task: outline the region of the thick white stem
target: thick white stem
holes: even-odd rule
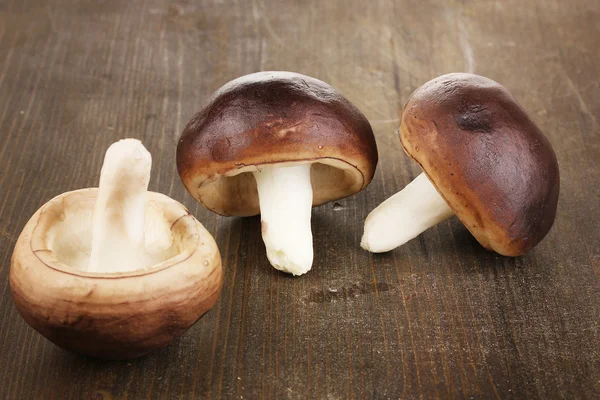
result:
[[[423,172],[401,191],[387,199],[371,212],[365,220],[364,232],[361,243],[362,248],[371,252],[376,253],[389,251],[405,243],[431,227],[452,216],[454,213],[437,191],[425,174]]]
[[[262,235],[270,263],[277,269],[295,275],[302,275],[311,269],[313,258],[313,250],[311,224],[311,213],[313,196],[310,175],[310,164],[287,167],[266,167],[253,173],[257,183],[260,205],[262,229]]]
[[[124,139],[110,146],[106,153],[101,173],[97,200],[94,208],[92,232],[92,248],[88,271],[93,272],[120,272],[129,271],[146,267],[149,259],[145,251],[144,235],[145,200],[150,177],[151,163],[151,156],[139,140],[131,139]]]

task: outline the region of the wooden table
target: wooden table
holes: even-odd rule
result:
[[[600,4],[597,0],[477,1],[304,1],[230,0],[180,1],[2,0],[0,10],[0,399],[129,398],[272,398],[281,399],[424,398],[600,398]],[[224,290],[217,306],[178,341],[149,356],[127,362],[110,362],[84,358],[59,349],[29,328],[12,304],[8,282],[11,251],[27,219],[47,200],[68,190],[96,186],[105,148],[122,137],[139,137],[155,157],[151,188],[183,202],[214,236],[222,252],[225,273]],[[378,140],[380,160],[373,184],[356,196],[317,208],[312,212],[316,260],[310,273],[298,279],[279,273],[268,265],[260,234],[260,218],[224,218],[208,212],[186,192],[175,170],[174,150],[183,127],[213,91],[235,77],[259,70],[291,70],[319,78],[340,90],[369,117]],[[403,247],[386,254],[372,255],[358,248],[364,217],[379,203],[406,185],[420,169],[403,154],[397,135],[399,111],[413,89],[435,76],[452,71],[468,71],[491,77],[509,89],[548,136],[557,153],[561,171],[561,194],[557,219],[547,238],[528,256],[508,259],[483,250],[456,218],[435,227]]]

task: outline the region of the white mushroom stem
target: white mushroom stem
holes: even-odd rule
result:
[[[366,250],[375,253],[387,252],[409,241],[431,227],[454,215],[453,211],[447,204],[424,173],[422,173],[410,183],[401,191],[390,197],[382,203],[369,214],[365,221],[364,233],[361,242],[361,247]]]
[[[253,173],[257,183],[261,213],[262,235],[266,248],[267,256],[271,264],[277,269],[295,275],[302,275],[311,269],[313,258],[313,250],[311,224],[311,214],[313,195],[310,177],[310,164],[285,167],[265,167],[258,171]]]
[[[139,140],[131,139],[124,139],[110,146],[106,153],[101,173],[98,194],[93,214],[92,239],[92,247],[88,271],[93,272],[121,272],[134,270],[146,267],[150,260],[145,251],[144,230],[145,204],[146,194],[150,177],[151,165],[151,156]]]

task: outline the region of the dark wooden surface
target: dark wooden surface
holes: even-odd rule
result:
[[[229,0],[181,1],[69,1],[0,0],[0,399],[83,398],[128,399],[215,398],[342,399],[363,398],[600,398],[600,4],[597,0],[407,1],[305,1]],[[223,255],[225,278],[223,295],[215,308],[183,337],[161,352],[129,362],[107,362],[84,358],[56,348],[26,325],[13,306],[8,287],[9,261],[14,243],[29,216],[50,198],[65,191],[96,185],[106,146],[123,136],[141,138],[155,158],[151,187],[185,203],[215,237]],[[371,120],[380,148],[380,161],[374,181],[367,190],[351,198],[313,210],[315,261],[312,271],[300,279],[281,274],[268,265],[260,235],[259,218],[222,218],[197,205],[184,189],[175,171],[174,150],[182,128],[211,92],[229,80],[255,70],[293,70],[327,81],[354,102]],[[471,71],[493,78],[509,88],[553,142],[561,169],[561,194],[556,224],[542,244],[526,257],[506,258],[484,251],[455,218],[388,254],[370,255],[358,247],[364,217],[375,206],[408,183],[420,171],[403,153],[396,135],[398,111],[414,88],[435,76],[452,71]]]

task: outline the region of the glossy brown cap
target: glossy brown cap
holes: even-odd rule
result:
[[[482,245],[503,255],[512,256],[522,255],[538,244],[549,231],[555,218],[559,191],[559,171],[556,156],[548,140],[506,89],[495,81],[476,75],[461,73],[453,73],[436,78],[417,89],[410,97],[404,108],[400,130],[401,142],[407,154],[420,164],[427,176],[467,228]]]
[[[220,88],[186,126],[177,148],[177,165],[180,176],[188,191],[210,210],[223,215],[251,216],[260,213],[256,184],[251,172],[268,165],[289,165],[312,163],[311,178],[313,190],[313,206],[348,196],[366,188],[374,174],[378,158],[376,145],[371,126],[365,117],[355,106],[329,85],[317,79],[291,72],[260,72],[238,78]]]
[[[167,345],[180,336],[214,305],[219,297],[222,285],[221,257],[213,238],[206,230],[181,204],[159,193],[147,192],[147,215],[151,213],[157,217],[150,226],[164,225],[171,238],[168,258],[152,267],[121,273],[96,273],[86,272],[73,266],[77,258],[68,255],[89,256],[91,249],[91,229],[81,229],[92,224],[92,213],[99,189],[91,188],[61,194],[44,205],[29,220],[18,239],[11,259],[10,286],[12,296],[17,309],[28,324],[58,346],[84,355],[109,359],[126,359],[141,356]]]

